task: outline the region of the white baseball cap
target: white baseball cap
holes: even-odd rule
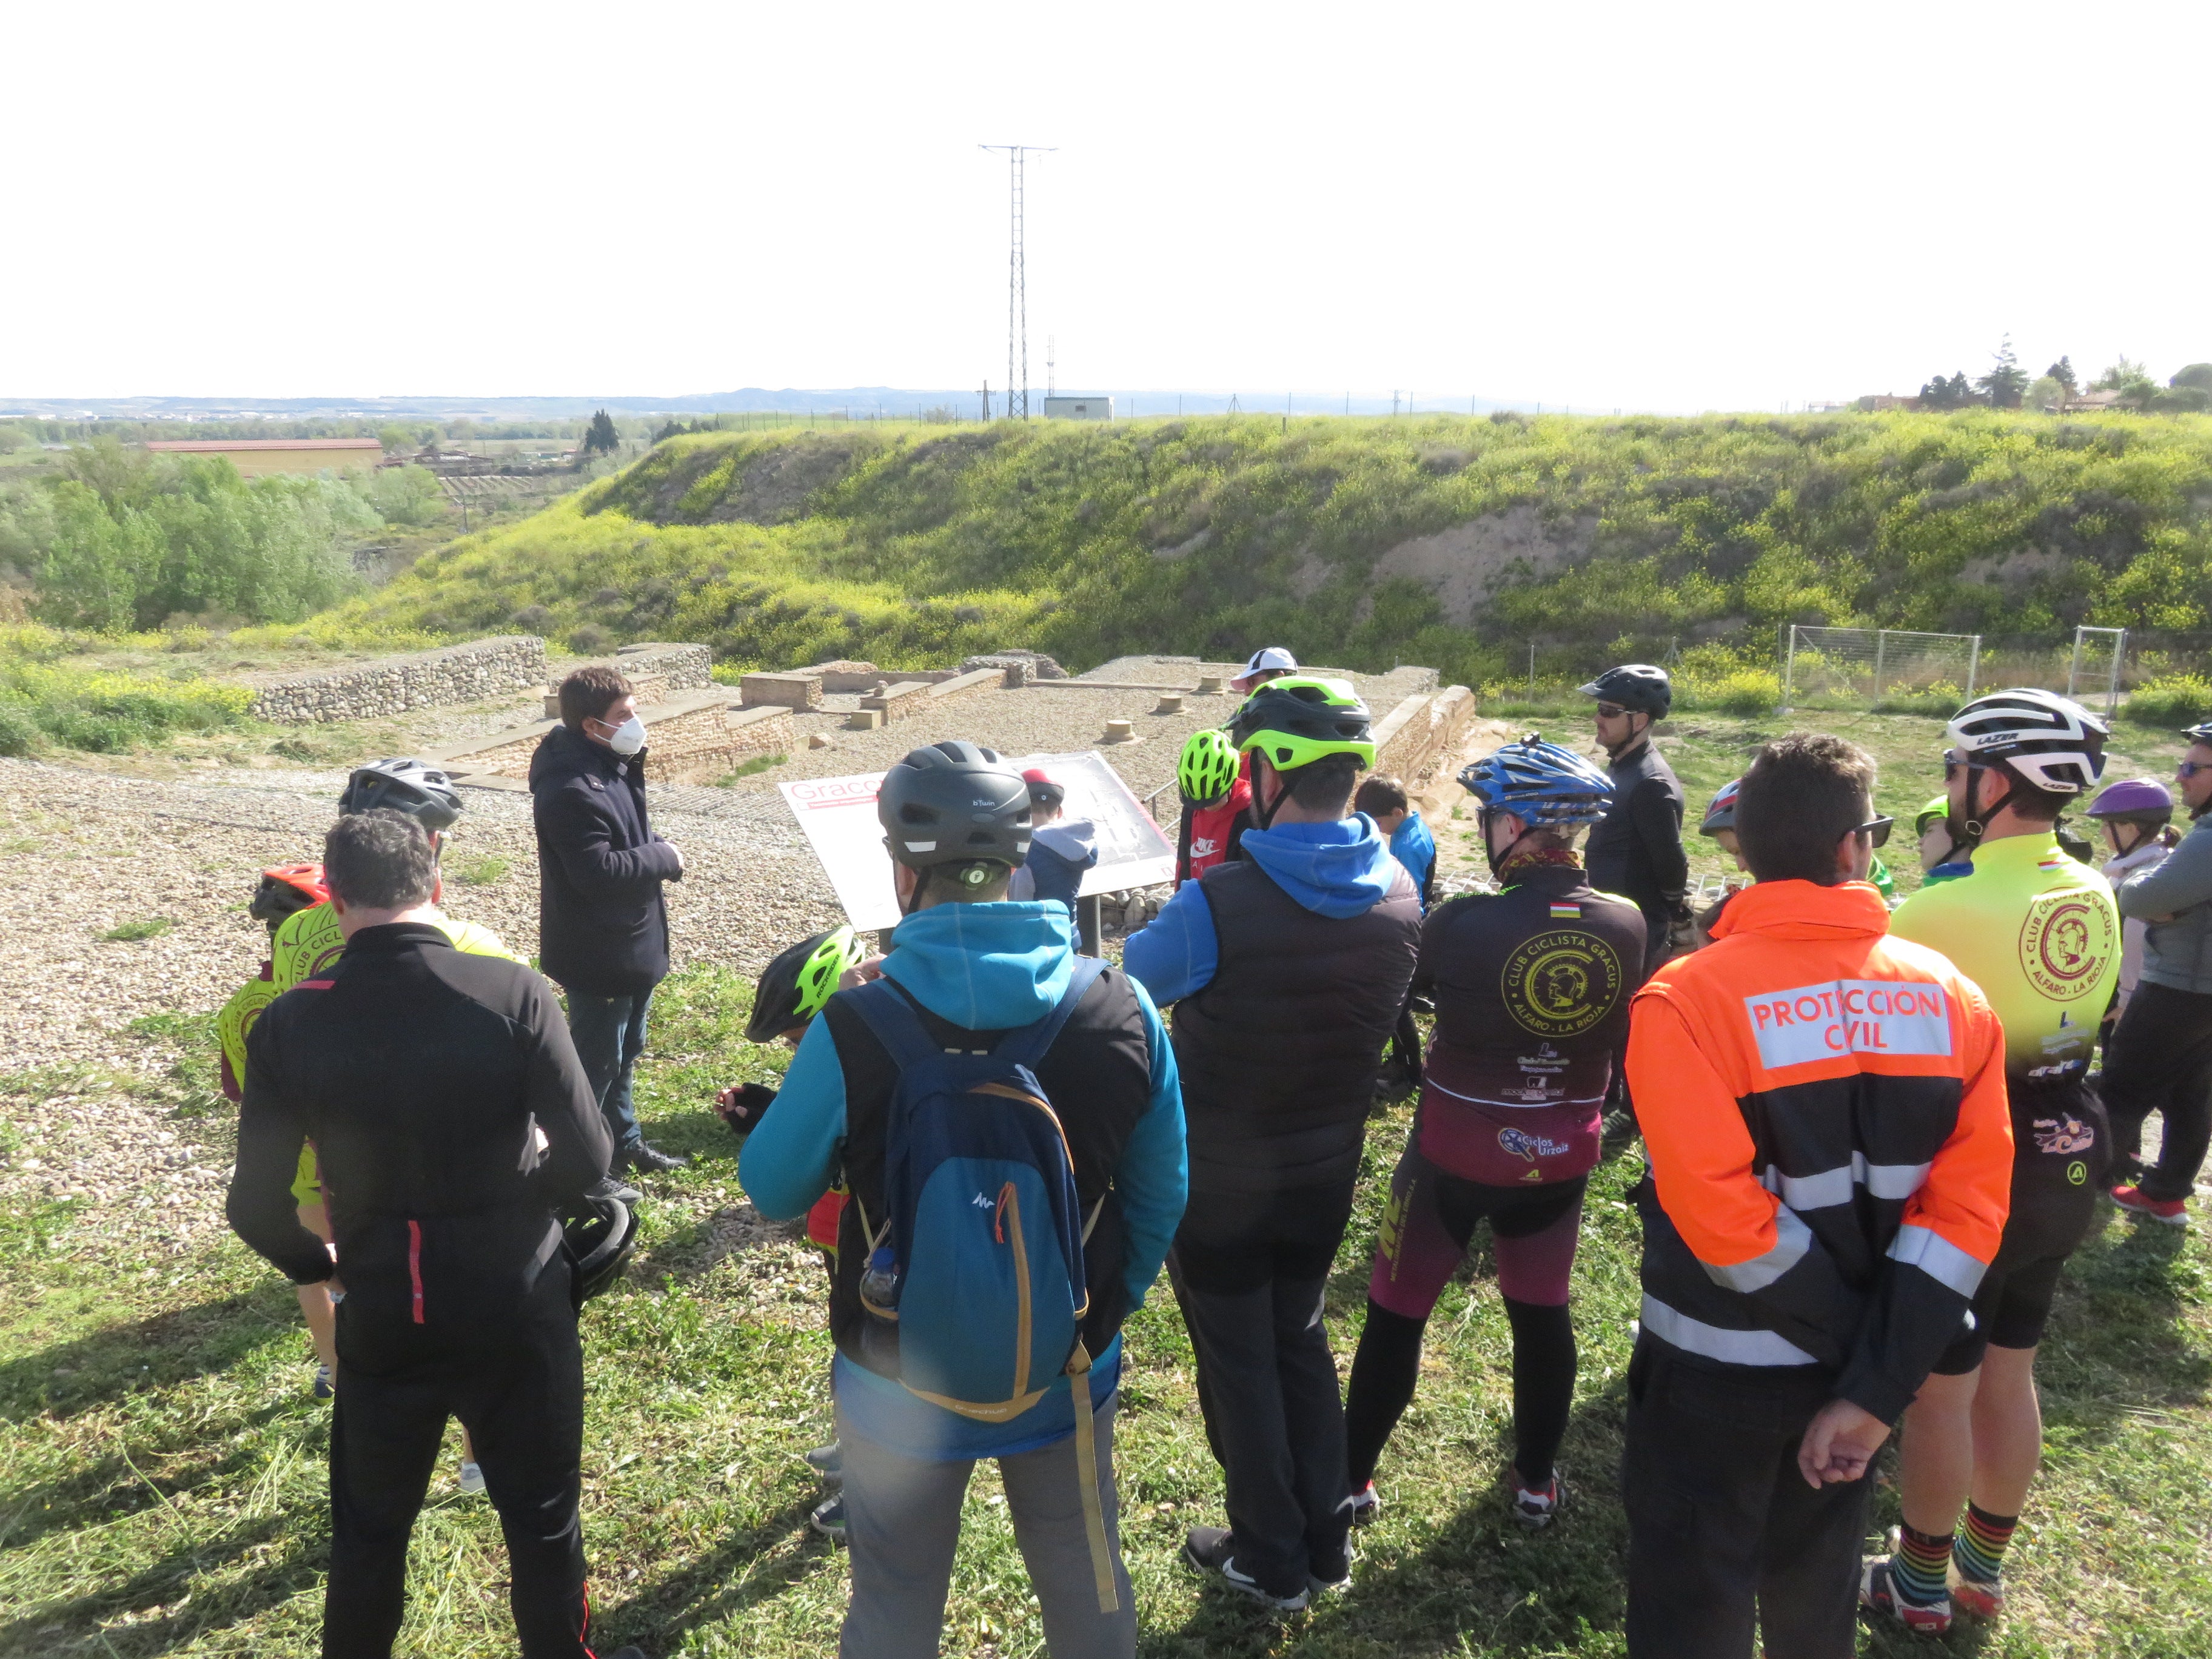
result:
[[[1250,691],[1253,677],[1263,673],[1297,672],[1299,665],[1292,653],[1284,647],[1268,646],[1255,653],[1239,673],[1230,680],[1231,688],[1241,693]]]

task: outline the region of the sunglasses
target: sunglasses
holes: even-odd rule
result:
[[[1595,714],[1601,719],[1617,719],[1631,712],[1621,706],[1600,702],[1595,707]]]
[[[2212,763],[2198,763],[2185,760],[2177,764],[2176,775],[2179,779],[2186,780],[2191,778],[2198,773],[2212,769]]]
[[[1893,823],[1893,817],[1881,816],[1854,827],[1849,833],[1854,836],[1867,835],[1873,848],[1879,848],[1886,844]]]

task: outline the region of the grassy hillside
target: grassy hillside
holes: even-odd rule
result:
[[[1987,413],[1795,418],[1282,420],[1266,418],[704,434],[671,439],[628,470],[521,524],[455,543],[330,620],[447,631],[525,625],[588,648],[631,637],[699,638],[736,662],[782,665],[847,653],[906,666],[973,649],[1028,644],[1079,665],[1133,647],[1224,655],[1277,640],[1308,656],[1370,668],[1420,660],[1471,684],[1523,669],[1533,638],[1569,671],[1602,656],[1696,647],[1763,662],[1784,620],[2024,635],[2095,623],[2172,630],[2212,627],[2212,417],[2106,416],[2087,421]]]

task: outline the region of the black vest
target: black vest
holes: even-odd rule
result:
[[[1271,1193],[1346,1180],[1357,1172],[1380,1056],[1402,1009],[1417,957],[1421,918],[1416,886],[1401,867],[1385,899],[1355,917],[1328,918],[1304,908],[1255,863],[1237,861],[1206,872],[1200,888],[1212,914],[1218,949],[1218,966],[1207,986],[1176,1004],[1172,1028],[1184,1096],[1192,1193]]]
[[[1130,1135],[1150,1108],[1152,1061],[1143,1014],[1129,980],[1111,966],[1100,974],[1035,1071],[1066,1136],[1079,1202],[1085,1216],[1099,1206],[1084,1249],[1091,1310],[1082,1328],[1087,1350],[1095,1357],[1113,1338],[1126,1315],[1126,1231],[1112,1181]],[[842,1152],[845,1182],[853,1198],[842,1209],[830,1300],[832,1339],[847,1357],[883,1375],[897,1376],[896,1326],[868,1315],[859,1300],[859,1284],[870,1253],[865,1230],[884,1225],[884,1176],[887,1116],[898,1070],[871,1029],[840,994],[824,1009],[845,1081],[846,1133]],[[1004,1031],[968,1031],[915,1004],[924,1028],[946,1048],[994,1049]]]

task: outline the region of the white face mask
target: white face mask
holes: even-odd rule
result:
[[[609,733],[605,741],[612,751],[622,756],[634,755],[645,745],[646,728],[641,718],[634,714]]]

